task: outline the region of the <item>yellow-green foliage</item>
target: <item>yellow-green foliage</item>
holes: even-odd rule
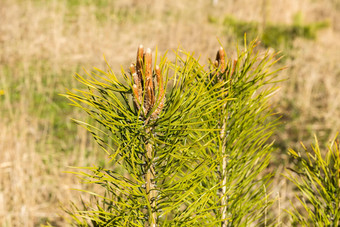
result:
[[[302,144],[303,152],[298,152],[291,149],[289,153],[294,159],[294,167],[288,173],[288,179],[292,181],[297,187],[298,190],[297,197],[303,206],[305,211],[296,209],[294,203],[292,206],[295,210],[288,210],[292,217],[295,224],[299,224],[305,226],[329,226],[336,227],[340,225],[340,159],[339,140],[335,138],[329,145],[327,150],[321,150],[316,137],[315,140],[315,144],[308,148]]]

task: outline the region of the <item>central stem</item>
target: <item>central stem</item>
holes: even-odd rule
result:
[[[227,208],[228,200],[226,195],[227,187],[227,170],[226,172],[227,166],[226,147],[225,142],[226,144],[226,132],[225,134],[226,126],[226,121],[224,118],[223,121],[220,137],[222,141],[222,168],[221,166],[222,172],[221,170],[222,176],[222,183],[221,202],[221,217],[222,221],[221,223],[221,227],[226,227],[228,223],[226,219],[227,219]]]
[[[149,216],[148,223],[144,226],[156,227],[157,216],[156,207],[156,203],[157,191],[156,193],[154,178],[155,180],[155,173],[152,161],[153,157],[153,149],[152,145],[149,141],[146,145],[146,172],[145,176],[146,184],[146,192],[148,196],[148,203],[150,204],[151,208],[149,212]],[[149,134],[151,130],[147,130],[147,134]]]
[[[221,227],[227,227],[228,223],[227,218],[227,207],[228,203],[227,190],[227,165],[228,163],[226,151],[226,144],[227,140],[226,127],[227,127],[226,122],[230,118],[225,116],[224,112],[226,108],[226,104],[223,104],[222,109],[222,117],[219,121],[219,125],[221,125],[220,137],[220,141],[222,141],[221,147],[222,163],[220,166],[221,182],[221,194],[220,192],[221,206],[220,210],[221,216]],[[224,50],[221,46],[219,50],[218,50],[214,64],[217,69],[219,74],[218,77],[218,82],[223,82],[227,79],[228,75],[232,76],[234,72],[236,64],[236,61],[234,61],[234,65],[232,68],[230,74],[226,62],[226,58]],[[225,94],[221,96],[223,100],[226,97]]]

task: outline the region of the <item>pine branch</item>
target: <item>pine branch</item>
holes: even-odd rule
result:
[[[294,158],[295,164],[287,173],[286,178],[292,182],[297,186],[298,191],[296,196],[304,210],[298,209],[297,210],[296,205],[292,204],[292,210],[287,210],[295,222],[305,226],[315,225],[318,226],[340,226],[340,153],[337,135],[330,143],[330,144],[325,151],[321,150],[320,146],[316,137],[315,138],[315,144],[308,149],[305,145],[301,144],[304,150],[303,155],[299,152],[289,149],[289,154]]]
[[[137,57],[136,68],[133,63],[130,67],[130,71],[134,80],[133,88],[134,102],[137,109],[142,111],[144,120],[144,125],[147,125],[150,119],[154,120],[158,117],[164,106],[165,98],[161,71],[158,65],[156,67],[156,76],[159,89],[157,102],[156,103],[155,90],[155,85],[153,80],[152,63],[152,54],[150,49],[147,49],[145,53],[142,45],[140,45],[137,52]],[[147,137],[145,143],[144,166],[145,189],[148,197],[148,201],[150,208],[148,222],[144,225],[154,227],[157,223],[157,191],[155,183],[155,173],[153,161],[155,154],[151,140],[151,135],[154,129],[153,127],[148,127],[145,132]]]

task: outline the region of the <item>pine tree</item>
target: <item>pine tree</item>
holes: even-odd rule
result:
[[[152,67],[152,56],[150,48],[145,51],[142,45],[138,48],[136,63],[131,65],[129,74],[123,71],[120,80],[109,67],[108,72],[96,69],[85,77],[77,74],[76,79],[88,88],[83,90],[68,91],[66,95],[76,106],[84,110],[98,124],[76,121],[85,126],[98,143],[107,153],[111,161],[110,168],[86,167],[93,173],[77,172],[87,181],[101,186],[106,190],[104,195],[89,191],[97,200],[95,207],[84,204],[83,208],[76,207],[69,212],[77,225],[113,226],[246,226],[250,223],[255,223],[262,217],[263,211],[268,205],[266,190],[271,175],[261,174],[268,164],[272,147],[268,141],[276,122],[267,99],[276,90],[271,85],[277,71],[268,71],[275,62],[275,55],[266,54],[262,56],[254,52],[255,42],[253,42],[240,53],[235,61],[227,60],[223,48],[219,49],[216,60],[207,71],[192,55],[183,51],[176,52],[176,63],[167,62],[166,57],[162,57],[159,65]]]

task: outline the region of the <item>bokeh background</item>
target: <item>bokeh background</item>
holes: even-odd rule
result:
[[[273,196],[276,200],[270,213],[277,217],[277,223],[289,226],[289,219],[284,210],[290,207],[290,200],[294,198],[294,187],[281,175],[290,164],[287,148],[300,149],[299,142],[312,143],[314,134],[318,136],[321,145],[325,147],[340,129],[340,0],[120,0],[0,0],[0,226],[38,226],[48,222],[56,226],[67,226],[61,207],[68,207],[71,201],[80,204],[80,193],[71,189],[83,189],[89,187],[80,183],[75,175],[65,172],[70,170],[69,166],[91,166],[96,164],[108,165],[104,154],[84,129],[71,122],[71,118],[86,120],[87,115],[70,106],[65,98],[59,95],[66,92],[66,88],[71,89],[79,86],[73,76],[75,72],[81,73],[94,67],[105,69],[104,55],[115,72],[119,74],[122,66],[125,70],[134,61],[138,45],[143,44],[162,55],[168,50],[170,61],[172,51],[181,48],[200,58],[201,65],[207,64],[209,58],[213,59],[221,42],[230,57],[235,56],[236,46],[242,47],[245,31],[249,40],[257,37],[261,42],[261,51],[282,51],[283,58],[277,67],[287,66],[286,70],[280,72],[280,89],[272,99],[273,106],[281,116],[280,125],[273,136],[277,149],[274,153],[272,163],[268,171],[277,171],[273,181]]]

